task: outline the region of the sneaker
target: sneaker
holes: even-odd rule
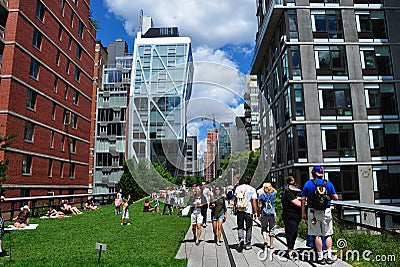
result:
[[[126,224],[129,225],[131,225],[131,223]]]
[[[327,258],[326,258],[325,262],[330,265],[334,263],[336,259],[332,258],[334,257],[330,258],[329,257]]]
[[[221,242],[216,242],[217,247],[218,246],[221,246]]]
[[[123,223],[120,224],[123,225]]]
[[[245,248],[247,250],[251,250],[252,248],[252,246],[250,245],[246,245]]]
[[[206,223],[203,223],[203,228],[206,228]]]
[[[196,241],[195,245],[198,246],[200,245],[200,241]]]
[[[0,251],[0,257],[5,257],[9,256],[5,250],[4,249],[1,253]]]
[[[239,243],[239,247],[238,251],[241,252],[243,251],[244,245],[244,240],[241,240]]]
[[[321,265],[325,265],[326,263],[325,259],[323,258],[319,258],[314,262],[317,264]]]

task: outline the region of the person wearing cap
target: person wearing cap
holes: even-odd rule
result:
[[[308,234],[314,236],[315,236],[315,244],[317,252],[317,263],[322,264],[326,263],[331,264],[334,262],[332,256],[332,244],[333,226],[333,222],[330,205],[330,200],[328,203],[328,207],[324,210],[318,210],[313,208],[313,202],[315,195],[316,185],[312,180],[308,180],[304,186],[301,195],[301,200],[302,220],[307,220],[305,205],[307,200],[308,212]],[[331,200],[338,200],[338,196],[332,183],[324,179],[324,170],[322,166],[315,165],[313,168],[311,173],[314,180],[318,186],[322,186],[326,182],[326,186],[327,194],[330,196]],[[323,256],[322,241],[322,236],[326,237],[327,256],[326,261]]]
[[[301,220],[301,202],[299,198],[301,190],[297,186],[292,176],[287,177],[287,181],[294,181],[289,183],[285,187],[282,202],[282,209],[283,207],[282,217],[285,227],[285,231],[287,243],[287,254],[290,259],[295,259],[297,254],[293,252],[295,243],[298,235],[298,227]]]
[[[13,221],[17,221],[14,223],[14,227],[19,228],[23,228],[27,225],[29,225],[30,211],[29,207],[26,205],[21,208],[21,212],[14,218],[13,217]]]

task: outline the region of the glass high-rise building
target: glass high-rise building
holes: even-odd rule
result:
[[[142,24],[148,26],[137,34],[134,47],[132,80],[130,93],[129,118],[127,137],[128,142],[127,146],[128,157],[138,160],[145,158],[149,160],[161,164],[166,161],[168,169],[174,174],[179,169],[184,169],[184,161],[179,152],[183,153],[186,141],[186,101],[190,99],[192,87],[193,70],[191,46],[191,41],[189,37],[179,37],[178,28],[173,27],[167,28],[153,28],[150,17],[144,17]]]
[[[398,59],[400,52],[398,45],[400,34],[398,30],[400,5],[400,1],[375,0],[257,0],[258,33],[256,37],[255,56],[253,61],[251,74],[257,75],[258,86],[262,97],[260,101],[261,150],[263,159],[272,163],[270,178],[280,184],[287,175],[293,175],[302,186],[309,179],[312,166],[316,164],[324,166],[326,177],[333,182],[341,200],[375,203],[400,203],[400,163],[399,86],[400,71]],[[273,114],[276,131],[276,154],[273,161],[269,159],[268,144],[271,138],[268,128],[268,111]]]

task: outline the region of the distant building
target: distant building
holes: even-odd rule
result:
[[[138,32],[135,42],[133,61],[133,73],[130,96],[127,151],[129,157],[138,160],[145,158],[160,164],[166,161],[168,170],[174,175],[184,170],[184,159],[180,155],[185,153],[184,149],[186,145],[186,101],[190,98],[192,89],[193,70],[191,44],[190,37],[180,37],[177,28],[173,27],[159,28],[153,28],[150,17],[143,17],[145,24],[151,28],[142,28],[143,32]]]
[[[198,174],[199,169],[197,165],[197,136],[187,136],[186,148],[185,151],[186,151],[185,158],[185,175],[194,176],[192,175]]]
[[[92,96],[96,31],[89,21],[89,9],[90,1],[56,1],[50,0],[28,1],[4,1],[0,2],[0,59],[1,63],[0,82],[0,117],[1,125],[0,130],[2,135],[17,134],[9,148],[1,154],[1,159],[10,159],[8,171],[8,180],[2,184],[7,190],[6,197],[27,197],[36,195],[87,193],[89,181],[89,157]]]
[[[293,175],[302,186],[309,179],[312,166],[316,164],[325,166],[325,175],[335,186],[341,200],[358,201],[366,203],[385,203],[396,204],[400,203],[400,157],[399,82],[400,76],[399,45],[400,38],[399,23],[400,1],[376,0],[332,0],[328,1],[314,0],[291,0],[282,1],[259,1],[257,14],[258,26],[253,64],[251,74],[257,75],[259,89],[263,97],[260,101],[261,152],[264,162],[272,161],[270,178],[280,185],[287,175]],[[273,114],[276,131],[276,157],[271,161],[271,151],[268,147],[271,121],[269,114]]]
[[[257,81],[257,77],[255,76],[246,75],[245,94],[245,100],[247,104],[248,108],[247,112],[246,121],[249,125],[249,129],[250,135],[249,134],[250,149],[255,150],[260,147],[260,135],[259,122],[260,124],[259,117],[259,93]]]
[[[103,69],[102,85],[97,89],[97,103],[96,114],[95,143],[94,182],[94,188],[96,193],[103,193],[114,192],[116,184],[123,173],[123,161],[125,160],[126,146],[126,126],[129,88],[131,83],[132,61],[133,59],[132,54],[128,54],[128,47],[125,41],[118,38],[115,42],[111,42],[107,47],[108,57],[107,65]]]
[[[207,151],[204,152],[204,177],[207,182],[209,182],[214,180],[219,177],[218,176],[219,161],[218,154],[219,150],[218,145],[218,129],[214,129],[212,130],[208,130],[207,133]]]

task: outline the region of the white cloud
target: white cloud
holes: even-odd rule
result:
[[[206,150],[207,152],[207,139],[202,139],[204,140],[200,140],[198,143],[198,148],[197,146],[198,151],[198,155],[203,155]]]
[[[240,45],[253,43],[257,29],[256,10],[256,1],[252,0],[230,0],[226,1],[204,0],[170,0],[166,1],[154,0],[103,0],[109,11],[113,13],[123,21],[125,29],[128,34],[134,35],[138,28],[138,19],[140,10],[143,10],[144,14],[152,17],[156,27],[178,26],[181,36],[190,36],[195,46],[200,46],[205,44],[210,47],[217,48],[227,44]]]

